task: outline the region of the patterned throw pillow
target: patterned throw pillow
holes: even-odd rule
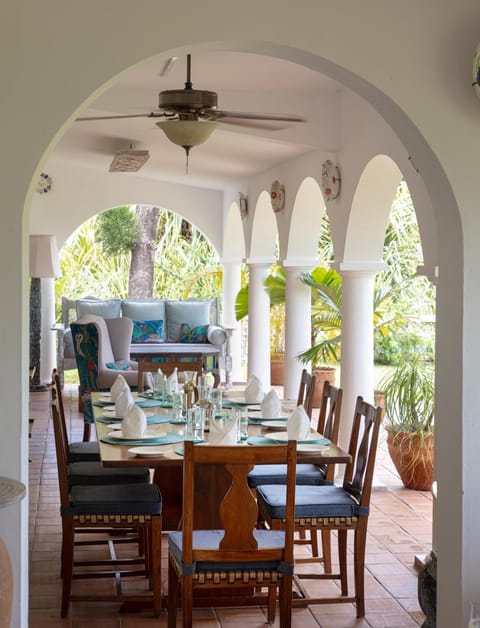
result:
[[[132,343],[136,344],[147,343],[157,343],[162,342],[163,322],[162,320],[153,320],[139,321],[133,320],[133,326]]]
[[[184,343],[206,343],[207,339],[208,325],[193,326],[185,323],[182,323],[180,329],[180,336],[177,342]]]
[[[118,361],[106,363],[105,366],[110,369],[120,371],[132,371],[133,369],[131,365],[128,361],[124,360],[116,360]]]

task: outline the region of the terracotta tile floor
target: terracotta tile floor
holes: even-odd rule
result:
[[[424,618],[417,601],[417,576],[414,566],[414,555],[429,552],[431,540],[432,499],[429,492],[416,492],[404,489],[391,463],[383,440],[378,453],[369,527],[366,558],[366,618],[356,620],[353,606],[349,604],[314,605],[306,609],[294,609],[293,626],[304,628],[317,627],[327,628],[374,627],[396,628],[419,626]],[[69,618],[60,619],[60,603],[61,581],[59,576],[61,529],[54,443],[48,405],[49,393],[31,393],[31,416],[34,420],[30,445],[30,628],[97,628],[141,628],[149,626],[166,626],[166,616],[156,619],[149,612],[119,613],[119,606],[114,604],[71,603]],[[194,610],[194,625],[209,628],[258,627],[266,624],[265,608],[254,607],[233,609],[227,608]],[[72,440],[80,440],[83,427],[82,417],[77,413],[76,387],[67,386],[64,393],[67,418]],[[327,591],[337,588],[332,581],[315,581],[310,587],[312,591]],[[91,587],[96,580],[74,582],[74,587]],[[98,586],[109,587],[108,581],[103,580]],[[307,548],[299,546],[298,552],[306,552]]]

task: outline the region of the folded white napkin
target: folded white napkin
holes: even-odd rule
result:
[[[281,402],[275,390],[273,389],[268,393],[266,394],[261,403],[261,409],[262,417],[267,418],[275,418],[280,416],[281,410]]]
[[[122,428],[122,435],[125,437],[134,439],[142,437],[147,427],[147,421],[145,413],[141,408],[134,404],[129,404],[126,410],[121,424]]]
[[[262,383],[258,377],[252,374],[249,378],[246,384],[245,391],[245,401],[248,403],[258,403],[262,401],[264,395]]]
[[[134,404],[134,400],[131,392],[129,388],[121,390],[115,402],[115,415],[118,417],[124,417],[125,413],[127,409],[130,404]]]
[[[114,404],[120,392],[125,389],[129,389],[128,384],[123,375],[119,374],[112,385],[110,391],[110,395],[112,401]]]
[[[287,422],[287,431],[289,440],[308,440],[310,433],[310,419],[302,405],[299,405],[292,413]]]
[[[213,419],[209,421],[209,443],[216,445],[233,445],[237,444],[238,430],[238,424],[237,419],[224,421],[222,420]]]

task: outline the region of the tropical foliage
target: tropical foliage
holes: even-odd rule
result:
[[[187,240],[182,233],[182,216],[166,210],[161,209],[157,236],[153,296],[159,298],[185,299],[190,297],[199,298],[211,298],[221,295],[222,272],[216,251],[199,230],[192,226]],[[60,303],[62,295],[75,299],[89,295],[99,298],[109,298],[113,297],[126,298],[128,294],[128,279],[131,253],[105,254],[97,238],[97,217],[85,222],[67,241],[60,251],[60,262],[62,270],[62,277],[56,280],[56,292],[57,316],[60,317]]]

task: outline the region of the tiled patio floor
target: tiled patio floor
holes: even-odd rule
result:
[[[300,628],[320,627],[325,628],[376,627],[395,628],[420,626],[424,618],[417,601],[417,576],[414,566],[414,555],[429,552],[431,540],[432,499],[429,492],[417,492],[404,489],[390,461],[383,441],[377,457],[376,473],[369,527],[366,561],[366,618],[356,620],[353,606],[349,604],[319,605],[294,610],[293,626]],[[97,628],[142,628],[148,626],[166,626],[166,617],[154,618],[149,612],[131,613],[120,613],[118,604],[90,604],[78,602],[71,604],[69,618],[60,619],[61,580],[59,576],[61,527],[55,453],[48,403],[49,393],[31,393],[31,416],[34,420],[30,448],[30,628]],[[208,609],[194,611],[194,625],[212,628],[254,627],[266,625],[264,608],[255,607],[239,609]],[[72,440],[81,440],[83,421],[77,411],[76,389],[70,386],[65,389],[65,407]],[[314,590],[326,590],[335,585],[330,581],[316,581]],[[75,587],[92,587],[95,580],[75,582]]]

